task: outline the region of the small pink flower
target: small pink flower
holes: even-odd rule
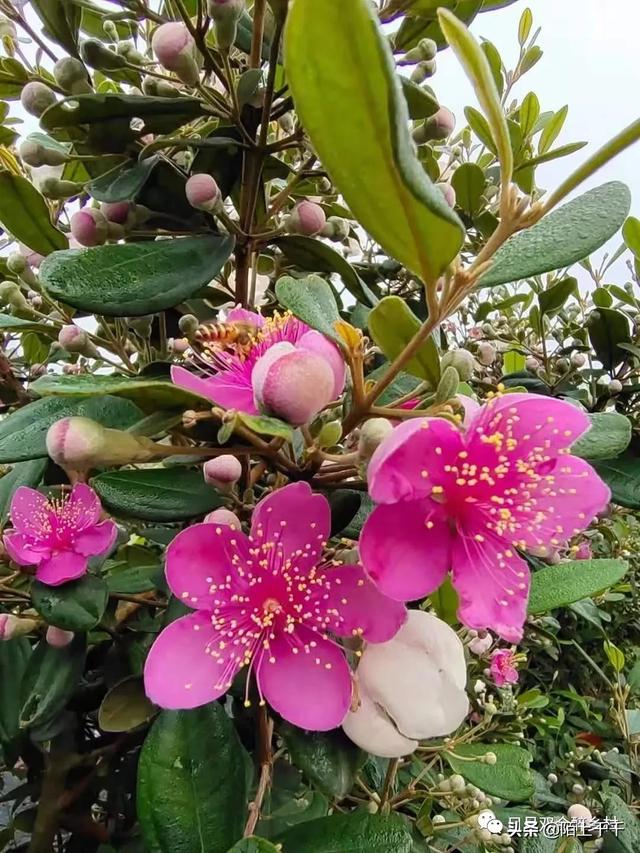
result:
[[[100,502],[94,491],[85,484],[76,484],[65,500],[49,500],[39,492],[27,487],[19,487],[13,495],[10,512],[13,528],[4,534],[3,541],[11,559],[23,566],[36,565],[36,579],[47,585],[56,586],[78,578],[86,573],[88,558],[107,553],[115,542],[117,531],[116,524],[112,520],[99,521],[101,510]]]
[[[593,558],[591,543],[588,539],[583,539],[577,547],[574,553],[574,560],[589,560]]]
[[[501,687],[507,684],[516,684],[519,680],[519,676],[513,651],[506,649],[497,649],[492,653],[490,661],[490,674],[496,686]]]
[[[519,550],[560,548],[585,528],[610,500],[610,491],[587,462],[568,454],[571,446],[591,426],[586,415],[573,405],[555,399],[527,394],[509,394],[495,398],[478,410],[464,433],[447,420],[434,418],[413,419],[398,426],[376,451],[368,467],[369,492],[378,505],[368,518],[361,535],[360,550],[365,570],[386,596],[405,601],[420,599],[438,589],[451,569],[453,584],[460,598],[459,617],[465,626],[478,630],[491,629],[507,641],[517,643],[522,637],[529,587],[529,569]]]
[[[259,414],[259,404],[254,391],[254,369],[276,344],[289,343],[298,351],[306,352],[320,357],[327,363],[333,376],[332,399],[337,399],[344,389],[346,374],[345,362],[337,346],[318,331],[311,330],[307,325],[289,314],[275,316],[268,319],[242,308],[235,308],[229,314],[227,320],[231,323],[241,323],[250,330],[249,339],[240,343],[214,342],[205,345],[194,359],[206,376],[198,376],[179,366],[172,367],[171,374],[172,381],[177,385],[225,408],[238,410],[250,414]],[[266,365],[262,361],[261,370]]]
[[[196,524],[179,533],[167,549],[166,570],[168,585],[176,596],[196,611],[169,624],[156,640],[145,663],[145,689],[150,699],[165,709],[193,708],[210,702],[227,692],[238,672],[245,667],[256,677],[258,692],[280,715],[299,727],[314,730],[328,730],[340,725],[348,713],[352,693],[351,674],[343,650],[328,634],[345,637],[362,636],[373,642],[384,642],[395,636],[407,617],[404,605],[385,599],[366,578],[361,566],[323,562],[323,551],[330,534],[330,511],[327,499],[313,494],[308,484],[300,482],[282,488],[261,501],[254,511],[250,537],[226,524]]]

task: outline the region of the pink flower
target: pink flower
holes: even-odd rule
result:
[[[588,539],[583,539],[580,543],[576,548],[573,556],[575,560],[589,560],[593,558],[593,554],[591,544]]]
[[[248,666],[247,691],[250,673],[255,673],[259,694],[282,716],[299,727],[325,731],[341,725],[349,709],[352,695],[351,674],[342,648],[329,637],[329,632],[342,637],[362,636],[373,642],[385,642],[394,636],[407,618],[404,606],[386,599],[366,578],[360,566],[322,562],[322,552],[330,533],[330,509],[325,497],[313,494],[308,484],[300,482],[283,487],[260,502],[254,511],[250,537],[226,524],[200,524],[187,528],[172,541],[167,550],[167,582],[175,595],[196,611],[171,623],[156,640],[145,663],[145,689],[150,699],[164,708],[193,708],[210,702],[227,692],[240,669]]]
[[[198,376],[179,366],[172,367],[171,378],[174,383],[227,409],[235,409],[250,414],[257,414],[259,410],[254,393],[253,374],[257,364],[276,344],[289,343],[299,350],[319,356],[329,364],[334,380],[331,397],[338,398],[344,389],[346,373],[345,364],[338,347],[321,334],[289,314],[277,315],[268,319],[242,308],[237,308],[229,312],[228,323],[239,323],[247,327],[247,340],[235,343],[215,341],[202,344],[202,353],[198,354],[197,361],[205,376]],[[267,362],[261,364],[261,370],[271,360],[267,357]]]
[[[502,687],[508,684],[515,684],[519,681],[519,676],[513,651],[506,649],[497,649],[492,653],[490,661],[490,674],[496,686]]]
[[[522,394],[508,394],[494,399],[479,410],[464,433],[442,418],[413,419],[398,426],[375,452],[368,469],[370,495],[379,505],[368,518],[361,537],[360,550],[365,569],[384,594],[403,601],[420,599],[437,589],[450,571],[460,599],[459,618],[466,626],[479,630],[490,628],[509,642],[518,642],[522,637],[529,587],[529,569],[517,550],[558,548],[586,527],[610,500],[610,492],[587,462],[567,454],[572,444],[590,427],[587,416],[571,404],[545,397]]]
[[[10,512],[13,528],[4,534],[4,544],[12,560],[21,565],[36,565],[36,579],[47,585],[56,586],[78,578],[85,574],[89,557],[106,554],[116,540],[117,530],[115,523],[109,519],[99,523],[101,511],[100,501],[94,491],[85,484],[76,484],[67,499],[49,500],[39,492],[27,487],[19,487],[13,495]]]

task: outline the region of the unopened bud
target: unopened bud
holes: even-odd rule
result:
[[[39,625],[39,621],[33,619],[16,617],[14,614],[0,613],[0,641],[7,641],[33,632]]]
[[[415,66],[410,77],[411,81],[419,85],[434,75],[437,69],[437,64],[435,59],[421,62]]]
[[[609,382],[608,391],[613,395],[619,394],[623,389],[623,385],[618,379],[614,379]]]
[[[582,353],[578,352],[572,354],[570,361],[572,367],[577,368],[582,368],[586,363],[586,356]]]
[[[139,52],[131,42],[122,41],[117,43],[116,48],[116,52],[127,60],[131,64],[141,66],[147,61],[145,56]]]
[[[167,342],[167,346],[170,353],[174,355],[182,355],[188,351],[190,345],[186,338],[169,338]]]
[[[91,341],[86,331],[78,326],[70,324],[65,326],[59,331],[58,338],[58,342],[63,349],[70,353],[77,353],[94,358],[99,356],[98,350]]]
[[[80,60],[74,57],[64,57],[55,63],[53,70],[53,75],[58,85],[65,91],[71,94],[85,94],[92,93],[93,89],[89,80],[85,66]]]
[[[398,62],[399,65],[411,65],[419,62],[423,62],[435,59],[437,52],[437,45],[435,41],[429,38],[422,38],[415,47],[409,50]]]
[[[440,107],[438,111],[413,131],[413,138],[416,144],[420,145],[430,141],[441,140],[447,139],[454,131],[456,122],[454,114],[447,107]]]
[[[26,84],[22,90],[20,98],[22,105],[26,112],[36,117],[40,117],[48,108],[57,102],[55,94],[51,88],[40,82],[35,81]]]
[[[450,183],[444,182],[437,182],[436,185],[443,195],[449,207],[454,208],[456,204],[456,193],[453,187]]]
[[[108,235],[108,223],[106,218],[100,210],[88,207],[74,213],[70,221],[70,228],[72,236],[81,246],[92,247],[101,245],[106,242]]]
[[[441,368],[445,369],[450,366],[455,368],[461,380],[466,381],[470,379],[473,373],[474,365],[474,357],[468,350],[462,349],[448,350],[442,357],[441,362]]]
[[[313,202],[303,201],[298,204],[287,218],[285,222],[285,229],[291,233],[301,234],[307,236],[313,236],[319,234],[323,229],[326,223],[326,216],[321,206]]]
[[[74,632],[61,629],[54,626],[48,626],[45,637],[47,643],[54,648],[64,648],[70,644],[74,638]]]
[[[336,242],[340,242],[348,238],[350,233],[350,226],[349,221],[341,217],[329,217],[321,232],[322,236],[330,239]]]
[[[359,459],[363,462],[368,462],[377,448],[393,430],[393,426],[391,422],[384,418],[373,418],[366,421],[361,428],[358,445],[358,451]]]
[[[100,210],[108,222],[130,228],[135,220],[134,207],[130,202],[124,201],[125,202],[105,203],[101,203]]]
[[[20,311],[27,311],[32,313],[29,304],[16,283],[11,281],[4,281],[0,283],[0,305],[6,307],[11,307]]]
[[[219,508],[207,514],[204,518],[204,523],[223,525],[228,525],[237,530],[241,530],[241,522],[237,515],[227,508]]]
[[[536,372],[540,368],[541,364],[539,360],[533,356],[529,356],[526,358],[525,365],[526,369],[531,372]]]
[[[570,806],[567,811],[567,815],[570,820],[591,821],[593,818],[591,811],[585,806],[583,804],[575,803]]]
[[[103,45],[98,39],[88,39],[80,44],[80,52],[82,60],[91,67],[101,71],[108,71],[124,69],[127,65],[127,60],[116,52]]]
[[[496,358],[497,353],[495,348],[490,342],[483,341],[478,344],[477,358],[480,363],[485,366],[489,366],[493,364]]]
[[[75,470],[86,470],[99,466],[123,465],[135,462],[148,462],[157,455],[153,442],[142,436],[137,436],[131,433],[107,428],[96,422],[84,417],[68,417],[55,422],[49,429],[46,436],[46,445],[48,454],[52,460],[62,467]]]
[[[341,439],[343,431],[341,421],[337,420],[333,420],[323,425],[317,437],[317,443],[319,447],[324,448],[335,446]]]
[[[209,460],[204,464],[203,469],[204,478],[206,483],[213,486],[224,493],[228,493],[238,481],[242,475],[242,466],[239,460],[234,456],[230,454],[225,454]]]
[[[487,752],[483,758],[485,764],[492,766],[497,763],[497,755],[493,752]]]
[[[42,195],[50,199],[57,200],[65,200],[74,196],[79,195],[84,192],[84,184],[67,180],[62,180],[51,176],[43,179],[40,183],[40,191]]]
[[[227,50],[236,42],[238,22],[246,6],[245,0],[208,0],[207,5],[208,13],[214,23],[215,34],[217,46],[220,50]]]
[[[195,42],[186,26],[179,22],[169,22],[162,25],[156,29],[152,39],[152,49],[159,63],[166,69],[173,72],[187,85],[194,86],[199,82],[199,71],[195,56]]]
[[[179,88],[168,81],[149,76],[146,76],[142,82],[142,89],[143,93],[150,96],[169,97],[180,97],[180,92]]]
[[[200,326],[200,320],[192,314],[186,314],[181,316],[178,322],[179,330],[188,337],[192,336]]]
[[[188,180],[185,186],[185,190],[187,198],[192,207],[208,212],[213,212],[219,209],[222,203],[222,195],[219,187],[216,181],[211,175],[205,173],[192,175]]]
[[[37,285],[38,281],[37,277],[32,270],[28,263],[26,258],[19,252],[12,252],[6,257],[7,269],[12,273],[20,277],[21,280],[27,284],[33,286]],[[31,299],[35,296],[40,296],[36,292],[33,296],[29,293],[28,298]]]
[[[448,366],[442,372],[440,380],[437,387],[435,398],[435,403],[444,403],[454,397],[457,393],[460,381],[460,375],[454,366]]]
[[[68,162],[69,158],[65,152],[50,148],[32,140],[26,140],[19,146],[19,155],[21,160],[28,165],[35,168],[43,166],[58,166]]]

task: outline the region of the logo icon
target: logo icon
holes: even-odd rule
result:
[[[504,826],[502,822],[497,818],[493,811],[489,810],[484,810],[478,814],[477,819],[478,826],[483,829],[487,829],[490,833],[499,835],[503,832]]]

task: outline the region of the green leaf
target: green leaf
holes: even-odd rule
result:
[[[282,843],[284,850],[299,853],[412,853],[412,840],[408,827],[400,817],[392,814],[387,816],[366,814],[366,812],[353,812],[345,814],[338,814],[309,821],[296,826],[279,836],[278,841]]]
[[[520,65],[520,69],[521,75],[532,69],[542,57],[543,53],[542,49],[538,45],[534,45],[527,49]]]
[[[603,803],[605,817],[609,819],[617,819],[619,828],[617,833],[610,831],[604,834],[604,846],[600,849],[606,853],[636,853],[640,847],[640,823],[637,817],[617,794],[609,792],[604,796]]]
[[[108,591],[106,583],[99,577],[87,575],[80,580],[54,587],[37,582],[33,583],[31,589],[32,602],[34,607],[47,624],[69,631],[86,632],[95,627],[103,617],[108,601]]]
[[[590,413],[591,429],[572,446],[572,454],[588,460],[597,460],[612,459],[622,453],[628,446],[631,440],[632,432],[632,423],[626,416],[616,412]]]
[[[82,416],[97,421],[107,427],[126,429],[141,419],[143,413],[130,401],[108,396],[101,396],[82,400],[72,400],[64,398],[43,398],[20,408],[0,422],[0,463],[9,463],[41,458],[47,456],[45,440],[47,431],[52,424],[63,418],[71,416]]]
[[[75,3],[64,0],[31,0],[31,5],[42,22],[45,34],[55,42],[65,48],[66,51],[75,57],[79,56],[77,47],[81,10]]]
[[[355,299],[365,305],[372,306],[376,304],[376,298],[351,265],[344,257],[320,240],[304,236],[286,236],[275,241],[287,260],[305,272],[336,273],[341,279],[347,289]]]
[[[409,78],[401,75],[400,80],[403,93],[406,101],[410,119],[415,121],[428,118],[436,113],[440,107],[439,103],[432,93],[427,89],[418,85]]]
[[[20,696],[20,687],[31,653],[31,646],[26,636],[14,639],[0,642],[0,676],[3,686],[2,701],[0,701],[0,746],[6,746],[18,736],[19,732]]]
[[[636,258],[640,257],[640,219],[633,217],[629,217],[625,222],[622,229],[622,233],[623,239],[628,249],[632,251]]]
[[[472,744],[455,746],[454,753],[444,752],[444,757],[455,772],[463,776],[466,780],[486,793],[509,801],[518,802],[529,801],[535,790],[534,778],[529,766],[532,760],[531,754],[521,747],[509,744],[490,744]],[[484,763],[461,760],[455,756],[466,758],[482,756],[489,752],[495,753],[497,760],[496,764],[490,765]]]
[[[566,277],[548,289],[538,294],[538,301],[541,315],[547,315],[552,316],[559,311],[570,296],[577,293],[578,282],[576,278],[572,277]]]
[[[126,470],[102,473],[92,479],[91,484],[105,505],[116,514],[151,521],[179,521],[205,514],[225,503],[219,493],[211,486],[205,483],[200,470],[155,468],[140,470]]]
[[[282,849],[277,847],[268,840],[259,838],[255,836],[251,836],[240,841],[229,850],[228,853],[282,853]]]
[[[518,40],[520,45],[523,46],[527,40],[533,24],[533,16],[530,9],[526,8],[523,12],[520,19],[518,29]]]
[[[57,329],[42,322],[24,319],[16,316],[0,313],[0,330],[3,332],[13,332],[36,331],[42,334],[49,334],[52,338],[57,337]]]
[[[134,138],[151,133],[158,134],[170,133],[178,127],[208,113],[199,99],[185,97],[173,98],[133,95],[117,93],[78,94],[64,99],[48,108],[41,117],[40,124],[44,131],[80,128],[86,124],[104,142],[106,133],[120,134],[122,138]],[[131,124],[133,119],[142,119],[133,131]]]
[[[490,127],[485,117],[479,111],[472,107],[465,107],[464,112],[469,125],[479,139],[485,146],[488,150],[497,155],[497,150],[492,136]]]
[[[259,415],[252,415],[238,411],[237,419],[254,432],[263,435],[283,438],[290,442],[293,438],[293,431],[291,426],[285,422],[274,417]]]
[[[21,728],[47,725],[64,709],[76,688],[84,669],[86,649],[86,635],[78,634],[65,648],[56,648],[50,645],[43,639],[36,646],[29,660],[21,686],[21,707],[19,715]]]
[[[538,97],[534,92],[530,92],[524,98],[520,107],[519,114],[519,121],[524,139],[532,132],[535,127],[537,121],[540,114],[540,106]]]
[[[455,625],[458,620],[457,615],[459,604],[459,597],[450,579],[446,578],[444,582],[428,597],[438,617],[450,625]]]
[[[118,733],[132,731],[150,720],[157,709],[146,696],[142,678],[134,675],[126,678],[114,685],[107,693],[100,706],[98,714],[98,723],[101,731]]]
[[[568,106],[564,106],[557,112],[553,116],[547,124],[541,134],[538,146],[538,154],[545,154],[549,149],[563,128],[568,112]]]
[[[352,743],[340,729],[330,732],[307,732],[286,723],[281,731],[292,761],[319,790],[328,796],[343,799],[352,789],[357,773],[366,755]]]
[[[522,170],[528,169],[572,154],[584,148],[589,143],[581,141],[567,144],[527,160],[522,161],[514,170],[516,174]]]
[[[545,613],[592,596],[618,582],[628,570],[628,565],[624,560],[598,559],[564,562],[544,567],[532,574],[528,609],[528,613]]]
[[[516,281],[568,266],[586,257],[601,246],[617,232],[628,214],[630,205],[630,194],[627,186],[619,182],[609,182],[589,191],[547,215],[533,227],[510,238],[495,254],[492,267],[479,281],[480,286],[492,286]]]
[[[480,209],[482,201],[482,197],[485,187],[485,176],[483,170],[474,163],[467,162],[459,166],[452,176],[451,183],[456,193],[457,204],[468,214],[472,215]]]
[[[513,170],[513,153],[506,119],[487,57],[474,37],[463,23],[449,10],[440,8],[438,12],[439,22],[447,41],[454,51],[474,88],[478,100],[489,125],[492,137],[494,141],[503,176],[510,180]]]
[[[214,702],[201,708],[189,711],[163,711],[146,738],[141,754],[138,771],[138,816],[147,842],[155,842],[161,853],[225,853],[242,836],[248,796],[244,752],[232,723],[221,704]],[[175,672],[177,678],[185,675]]]
[[[141,377],[128,377],[116,374],[109,376],[94,374],[83,374],[72,376],[61,374],[46,374],[31,384],[32,390],[43,397],[88,397],[105,394],[132,400],[143,411],[152,413],[162,410],[196,408],[201,398],[175,385],[169,380]]]
[[[67,238],[52,224],[48,207],[44,198],[27,179],[3,169],[0,173],[0,222],[3,228],[17,240],[36,252],[45,256],[56,250],[66,248],[68,244]]]
[[[612,642],[607,639],[605,639],[603,643],[603,649],[611,665],[618,674],[624,669],[625,663],[625,657],[623,652]]]
[[[20,462],[14,465],[9,473],[5,474],[0,480],[0,523],[3,527],[8,518],[12,496],[18,487],[25,486],[36,488],[40,483],[48,463],[48,459],[38,459],[31,461]]]
[[[387,357],[391,360],[396,358],[421,327],[421,323],[404,301],[399,296],[387,296],[369,314],[368,323],[371,336]],[[430,336],[426,340],[418,352],[405,366],[405,371],[427,381],[432,388],[436,388],[441,377],[439,354],[434,339]]]
[[[605,369],[610,370],[623,361],[628,357],[626,351],[618,346],[622,343],[630,345],[631,341],[629,322],[625,314],[614,309],[604,307],[600,307],[589,315],[587,323],[589,338],[598,358],[602,363]]]
[[[611,489],[613,502],[631,509],[640,509],[640,459],[632,451],[628,450],[614,459],[594,463],[594,467],[599,475]]]
[[[142,189],[159,160],[159,157],[149,157],[141,161],[127,162],[105,173],[87,185],[86,190],[94,199],[101,202],[110,203],[125,201],[133,201]]]
[[[334,324],[341,319],[333,292],[328,283],[318,276],[310,275],[299,280],[288,276],[281,277],[276,283],[275,289],[278,302],[311,327],[334,339],[338,339]]]
[[[166,310],[193,296],[216,276],[231,254],[234,244],[233,238],[225,235],[180,238],[140,243],[112,244],[89,249],[58,252],[46,259],[40,267],[40,276],[48,293],[54,298],[80,309],[108,316],[142,316]]]
[[[525,369],[526,359],[524,355],[514,350],[511,350],[504,353],[503,360],[503,370],[506,375],[518,372]]]
[[[352,0],[348,3],[318,3],[314,0],[297,0],[288,15],[285,39],[285,63],[288,80],[300,118],[320,159],[358,221],[387,252],[427,282],[434,282],[463,245],[463,227],[438,190],[429,180],[416,157],[412,140],[409,135],[407,107],[386,38],[380,30],[369,0]]]

